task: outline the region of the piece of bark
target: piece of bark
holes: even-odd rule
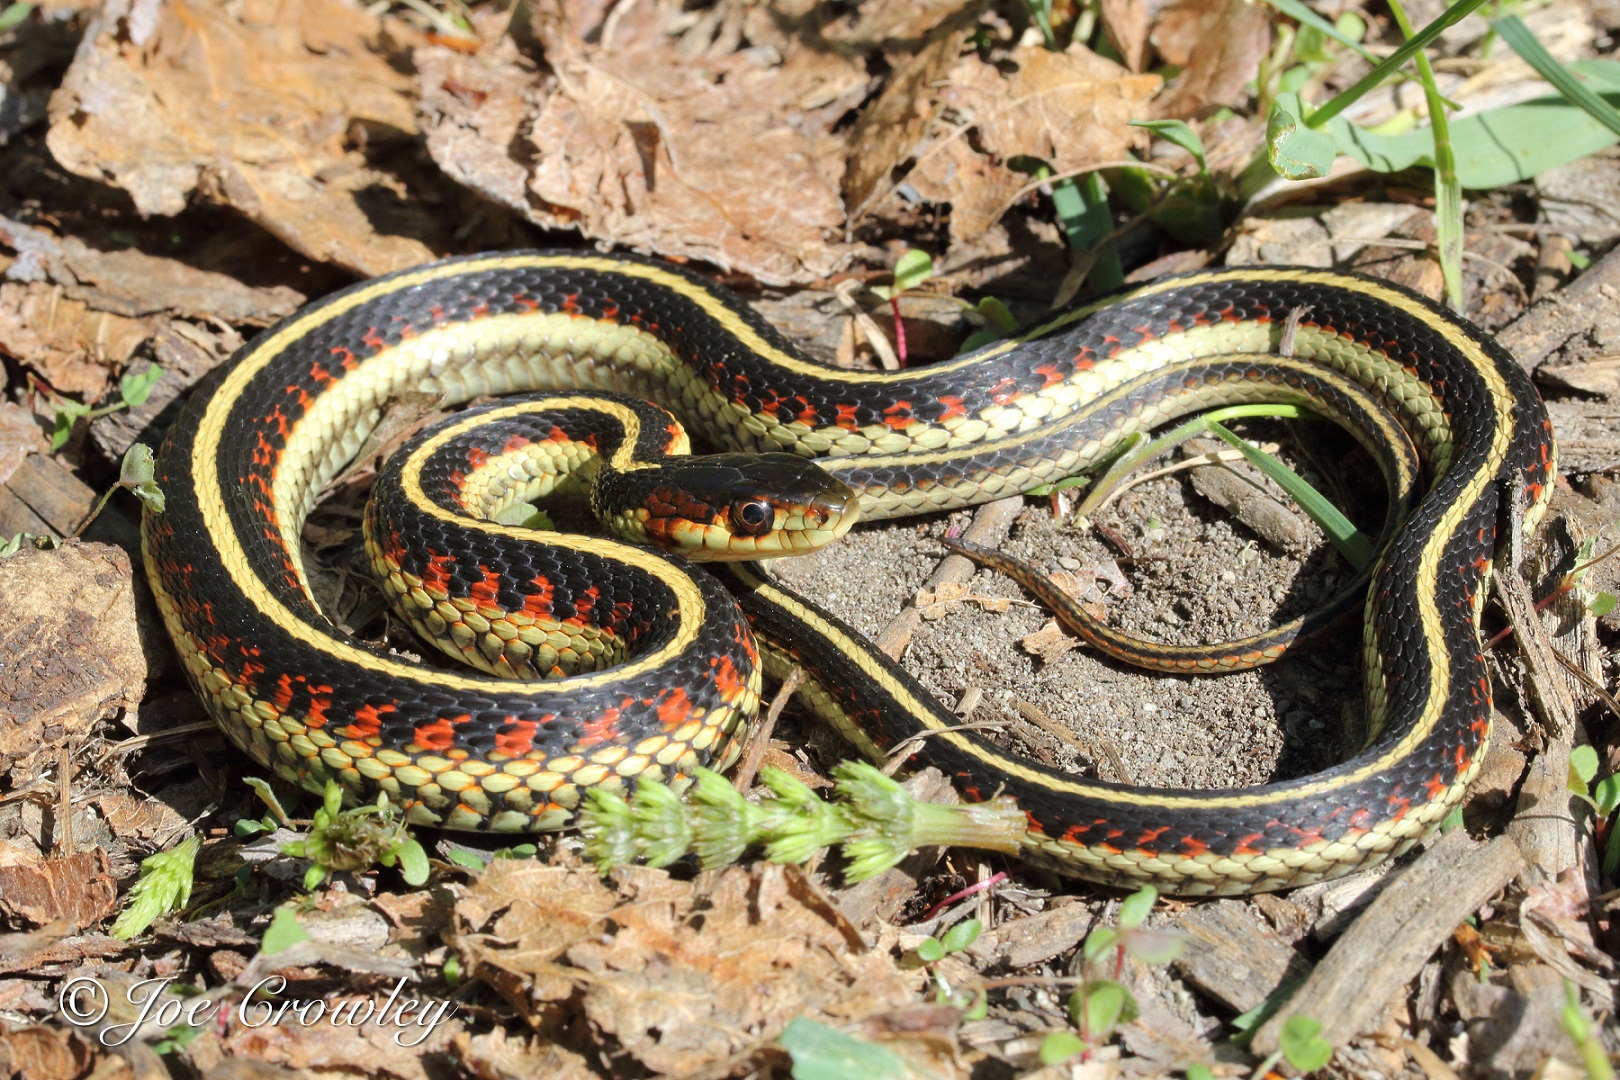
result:
[[[1304,976],[1309,967],[1297,951],[1282,940],[1268,923],[1257,917],[1252,906],[1244,901],[1218,900],[1194,906],[1175,919],[1172,926],[1189,937],[1189,947],[1172,963],[1179,974],[1195,987],[1239,1014],[1259,1005],[1286,981]]]
[[[1089,906],[1077,902],[1050,908],[1042,912],[1004,923],[982,933],[965,952],[986,968],[997,967],[1013,971],[1045,963],[1067,952],[1079,944],[1096,922],[1096,915]]]
[[[0,533],[7,537],[25,531],[36,535],[53,534],[59,537],[70,535],[85,519],[96,499],[96,493],[53,456],[30,454],[20,463],[2,487],[13,497],[0,503]]]
[[[123,550],[102,544],[71,544],[58,550],[40,551],[28,547],[0,563],[0,608],[9,616],[0,631],[0,774],[20,765],[26,768],[38,753],[54,753],[54,746],[83,737],[97,720],[119,708],[134,708],[142,696],[147,668],[137,626],[131,561]]]
[[[1262,1056],[1277,1049],[1283,1023],[1295,1013],[1313,1016],[1322,1022],[1321,1037],[1337,1046],[1374,1027],[1387,1004],[1415,975],[1462,921],[1509,883],[1523,867],[1523,859],[1513,840],[1503,837],[1478,845],[1461,829],[1440,837],[1424,854],[1392,880],[1327,953],[1292,997],[1256,1034],[1252,1048]]]
[[[1533,370],[1550,355],[1612,311],[1620,284],[1620,249],[1616,249],[1595,262],[1565,287],[1535,302],[1531,308],[1496,334],[1498,342],[1509,350],[1526,370]]]
[[[1244,461],[1194,467],[1190,477],[1194,489],[1202,496],[1233,515],[1262,538],[1284,552],[1297,553],[1309,549],[1311,537],[1306,521],[1259,484],[1260,474]],[[1224,444],[1212,439],[1192,439],[1184,447],[1184,455],[1191,458],[1227,449]]]

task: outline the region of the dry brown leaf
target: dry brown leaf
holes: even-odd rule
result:
[[[281,1022],[260,1022],[251,1026],[245,1020],[257,1019],[245,1006],[231,1011],[224,1023],[203,1026],[204,1034],[186,1047],[190,1061],[206,1072],[210,1066],[237,1059],[311,1071],[326,1076],[363,1076],[405,1080],[429,1080],[442,1074],[430,1065],[435,1059],[449,1057],[467,1036],[455,1002],[447,997],[439,998],[401,981],[403,989],[396,995],[394,985],[383,985],[364,992],[341,994],[325,999],[321,1013],[307,1013],[315,1019],[306,1021],[291,1013]],[[366,1023],[345,1022],[344,1018],[366,1017],[368,1007],[372,1010]]]
[[[935,85],[956,63],[963,43],[977,21],[978,9],[969,7],[932,29],[922,47],[896,67],[879,98],[863,109],[847,139],[849,149],[842,186],[845,203],[852,217],[857,217],[872,198],[883,193],[892,170],[911,157],[935,112]]]
[[[1038,630],[1019,639],[1019,646],[1044,663],[1048,664],[1075,648],[1080,640],[1065,633],[1056,619],[1049,619]]]
[[[111,792],[97,797],[95,804],[115,835],[134,846],[163,850],[170,846],[168,841],[178,838],[178,834],[187,828],[187,819],[168,804],[154,799],[138,798],[123,792]]]
[[[778,285],[808,282],[837,270],[851,249],[829,239],[844,223],[838,185],[843,166],[841,141],[811,117],[866,85],[865,69],[854,58],[801,48],[784,57],[752,50],[712,59],[680,56],[676,41],[659,31],[661,12],[653,5],[636,5],[615,28],[612,49],[585,45],[555,4],[540,4],[530,27],[543,48],[550,71],[542,74],[508,40],[469,57],[442,48],[418,50],[423,126],[433,158],[450,176],[548,228],[577,228],[587,236],[643,251],[702,260]]]
[[[201,187],[229,203],[307,257],[372,275],[431,259],[432,251],[412,238],[377,233],[362,206],[362,194],[389,186],[347,142],[354,121],[414,135],[411,82],[382,51],[383,23],[360,8],[332,0],[250,0],[228,5],[171,0],[108,0],[87,30],[85,42],[51,103],[48,145],[59,163],[79,175],[112,182],[128,191],[141,213],[172,215],[183,209],[191,193]],[[410,37],[407,28],[389,23],[390,38]]]
[[[41,927],[61,919],[76,930],[96,924],[111,914],[117,907],[117,886],[111,877],[106,852],[98,848],[60,858],[42,859],[34,850],[10,844],[0,844],[0,914],[13,929]]]
[[[868,0],[859,6],[852,20],[827,20],[819,29],[821,36],[845,49],[882,48],[892,54],[912,49],[929,37],[946,21],[965,12],[977,20],[983,5],[973,0]],[[779,21],[782,9],[789,5],[778,2],[768,5],[750,5],[756,10],[767,10],[774,21]],[[828,6],[809,0],[796,0],[809,14]],[[757,32],[757,23],[764,20],[752,20],[748,25],[751,40]]]
[[[0,1024],[0,1076],[26,1077],[30,1080],[74,1080],[87,1074],[97,1055],[91,1043],[75,1031],[43,1026],[28,1026],[9,1029]],[[108,1076],[122,1075],[117,1070],[110,1070]]]
[[[1148,52],[1149,14],[1145,0],[1101,0],[1098,16],[1109,39],[1131,72],[1140,72],[1146,67]]]
[[[1163,58],[1184,68],[1173,84],[1154,104],[1154,113],[1160,117],[1184,118],[1215,111],[1220,106],[1241,104],[1263,58],[1270,48],[1272,15],[1268,7],[1243,0],[1188,0],[1161,14],[1154,40]]]
[[[588,1067],[585,1058],[556,1044],[552,1039],[541,1036],[526,1036],[496,1028],[486,1033],[472,1036],[457,1050],[456,1059],[462,1067],[483,1080],[527,1080],[532,1077],[543,1077],[547,1080],[597,1080],[601,1074]]]
[[[963,603],[976,603],[988,612],[999,613],[1009,610],[1012,603],[1011,599],[974,594],[968,583],[954,582],[945,582],[936,586],[921,588],[916,594],[913,602],[922,618],[933,621],[954,613],[960,609]]]
[[[26,410],[11,402],[0,403],[0,484],[4,484],[29,453],[49,451],[49,444],[34,417]]]
[[[939,97],[955,120],[937,125],[932,143],[919,153],[910,181],[926,199],[952,203],[951,236],[975,236],[995,223],[1030,180],[1006,166],[1007,159],[1026,154],[1046,161],[1056,173],[1067,174],[1122,160],[1128,150],[1146,145],[1145,133],[1127,124],[1148,114],[1148,101],[1162,84],[1157,75],[1132,75],[1119,65],[1077,46],[1062,54],[1032,46],[1019,48],[1000,68],[973,55],[964,58],[953,70]]]
[[[536,1024],[582,1005],[591,1024],[652,1072],[681,1075],[772,1038],[796,1015],[857,1019],[913,1001],[916,977],[899,971],[886,953],[853,950],[845,927],[793,885],[798,870],[771,865],[725,870],[698,887],[646,868],[618,871],[614,878],[627,900],[602,883],[595,871],[496,862],[479,879],[457,907],[464,961]]]
[[[68,298],[60,287],[36,283],[21,284],[8,282],[0,285],[0,350],[35,371],[55,390],[93,402],[102,398],[113,375],[153,333],[156,325],[152,319],[134,319],[90,309],[85,303]]]

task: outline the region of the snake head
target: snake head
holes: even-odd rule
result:
[[[614,500],[622,509],[612,515],[615,531],[698,561],[772,558],[814,551],[845,534],[859,517],[859,502],[853,490],[806,459],[790,454],[726,454],[666,459],[659,467],[625,474],[643,493],[633,500],[617,495]]]

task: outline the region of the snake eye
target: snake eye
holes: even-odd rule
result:
[[[730,517],[733,529],[738,535],[756,537],[769,532],[774,522],[774,513],[769,503],[761,499],[739,499],[733,503],[730,509]]]

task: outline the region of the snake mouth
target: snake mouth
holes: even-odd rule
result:
[[[860,517],[860,500],[853,490],[806,459],[791,454],[719,454],[666,461],[664,480],[647,504],[676,509],[664,517],[662,529],[648,529],[659,545],[697,561],[733,561],[782,557],[816,551],[846,534]]]

